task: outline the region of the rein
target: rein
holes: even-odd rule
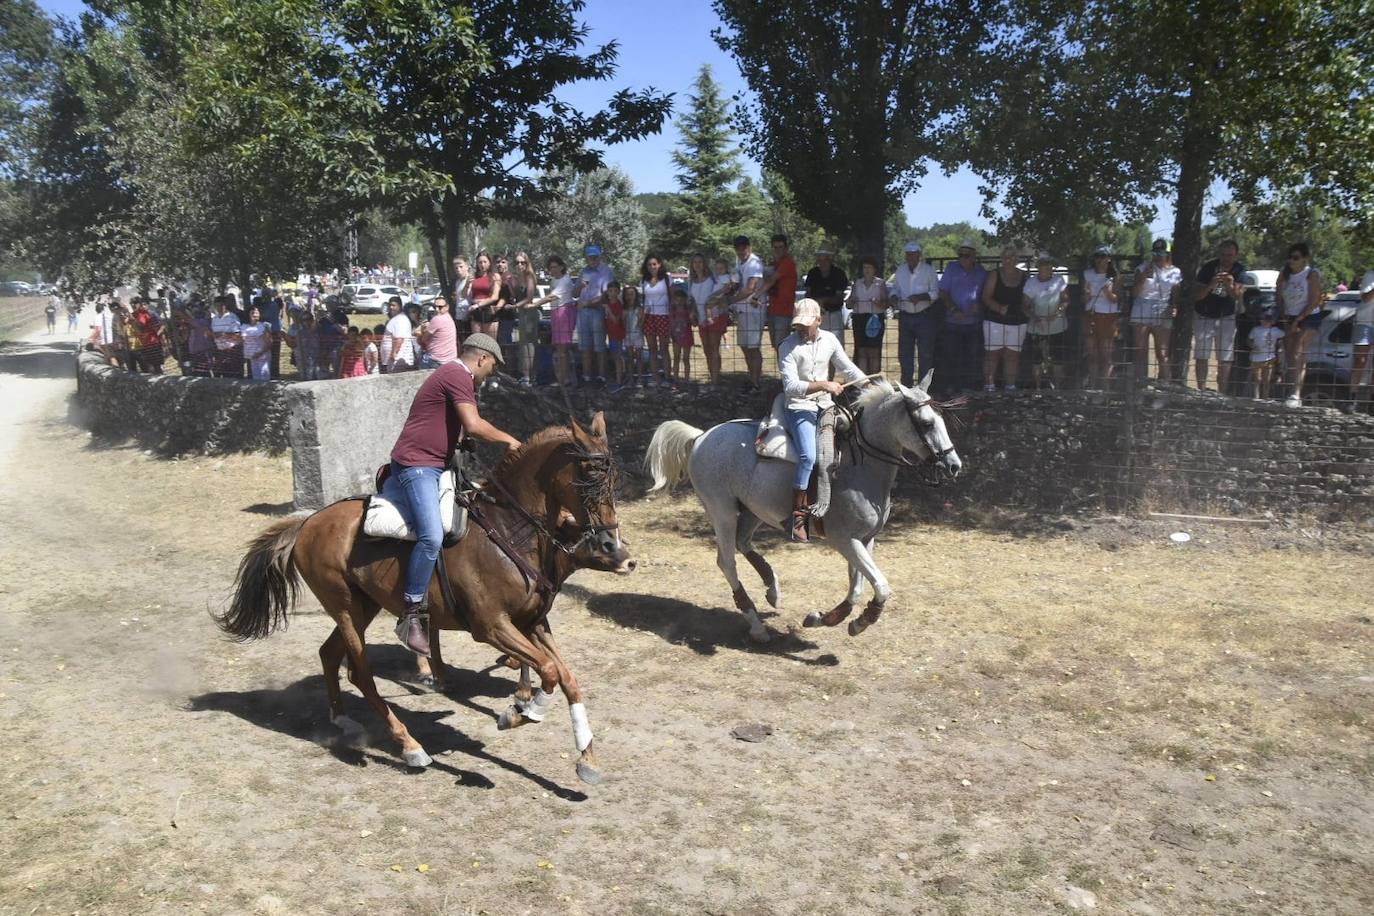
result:
[[[925,442],[929,455],[922,461],[914,461],[901,454],[893,454],[877,445],[863,432],[862,419],[864,408],[853,410],[837,404],[836,408],[847,414],[852,430],[851,447],[854,453],[871,457],[891,466],[905,468],[927,468],[935,464],[943,457],[955,451],[954,445],[938,450],[932,448]],[[943,415],[945,411],[962,408],[968,399],[961,397],[942,402],[931,399],[916,407],[928,406]],[[937,477],[933,479],[922,478],[921,482],[928,486],[939,487],[942,481]],[[905,405],[908,416],[919,431],[915,413],[909,405]]]

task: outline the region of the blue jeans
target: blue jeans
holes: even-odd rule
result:
[[[898,353],[902,386],[911,387],[934,366],[935,347],[937,327],[932,309],[928,308],[917,315],[898,311]]]
[[[791,437],[799,455],[794,482],[794,489],[803,490],[807,488],[812,471],[817,461],[817,426],[818,410],[796,410],[788,408],[784,412],[784,420],[787,431]]]
[[[408,467],[392,461],[390,474],[384,484],[382,496],[397,506],[405,522],[418,535],[406,571],[404,598],[408,603],[418,603],[424,599],[441,549],[443,534],[439,503],[439,482],[442,469],[429,467]]]
[[[598,308],[579,308],[577,314],[577,333],[578,349],[582,352],[605,352],[607,348],[607,342],[604,313],[602,309]]]

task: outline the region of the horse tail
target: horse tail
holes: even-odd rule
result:
[[[691,452],[697,440],[704,434],[702,430],[678,420],[669,420],[659,425],[651,439],[644,460],[644,469],[652,476],[653,484],[650,493],[679,482],[685,474]]]
[[[228,608],[222,615],[214,615],[219,627],[238,641],[246,641],[265,637],[288,623],[288,614],[297,599],[300,581],[293,557],[293,551],[306,518],[283,520],[268,528],[252,541],[238,568],[233,595]]]

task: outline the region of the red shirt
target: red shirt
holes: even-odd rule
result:
[[[466,365],[460,361],[446,364],[434,371],[418,390],[405,423],[391,454],[393,462],[410,467],[446,468],[449,453],[462,436],[463,431],[457,408],[459,404],[476,405],[473,376]]]
[[[790,317],[794,314],[795,296],[798,284],[798,276],[794,259],[790,255],[786,255],[773,264],[777,277],[776,283],[770,290],[770,301],[767,312],[771,316]]]
[[[606,323],[607,337],[609,341],[624,341],[626,337],[626,328],[624,320],[624,306],[621,301],[607,303],[608,313]]]

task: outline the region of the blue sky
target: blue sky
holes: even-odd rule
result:
[[[656,9],[635,0],[588,0],[583,18],[590,28],[589,42],[598,44],[617,39],[620,44],[618,72],[608,81],[570,86],[561,94],[567,101],[590,109],[601,105],[620,87],[653,88],[674,93],[679,106],[684,104],[701,63],[710,63],[727,96],[746,91],[732,60],[717,48],[709,34],[717,22],[706,0],[688,0]],[[984,228],[990,228],[978,215],[981,203],[976,176],[964,169],[948,177],[932,166],[923,187],[903,202],[909,221],[917,226],[966,220]],[[675,191],[670,153],[679,136],[671,122],[661,134],[641,141],[619,145],[608,150],[606,160],[626,171],[639,191]],[[85,7],[81,0],[37,0],[50,13],[73,17]],[[1156,235],[1168,236],[1172,227],[1172,206],[1162,201],[1152,227]]]

